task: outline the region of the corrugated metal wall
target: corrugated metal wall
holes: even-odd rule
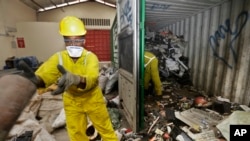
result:
[[[188,41],[188,46],[185,50],[184,56],[188,56],[192,80],[195,87],[200,90],[204,90],[207,95],[212,95],[221,96],[225,98],[229,98],[232,102],[249,105],[250,101],[250,0],[233,0],[231,1],[227,1],[219,5],[179,21],[173,24],[168,25],[164,28],[171,30],[175,35],[184,35],[186,41]]]

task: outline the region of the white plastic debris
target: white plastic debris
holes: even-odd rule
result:
[[[60,113],[55,120],[52,125],[53,128],[57,128],[62,127],[66,125],[66,120],[64,108],[60,110],[62,111]]]

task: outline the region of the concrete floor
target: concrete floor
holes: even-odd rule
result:
[[[56,140],[57,141],[70,141],[68,136],[66,128],[62,127],[64,128],[60,128],[54,131],[53,134]]]

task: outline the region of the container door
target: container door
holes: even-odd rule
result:
[[[121,104],[123,107],[126,118],[131,127],[133,131],[139,131],[139,111],[140,107],[139,100],[139,87],[140,83],[139,72],[140,65],[139,64],[139,55],[140,51],[139,42],[139,11],[138,5],[139,7],[139,2],[134,0],[118,0],[117,5],[117,11],[118,39],[118,43],[119,77],[119,93],[121,101]]]

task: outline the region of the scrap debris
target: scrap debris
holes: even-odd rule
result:
[[[183,85],[172,79],[167,79],[167,81],[163,81],[163,93],[162,98],[156,97],[152,95],[145,96],[144,113],[144,129],[138,133],[134,132],[128,127],[123,125],[124,119],[122,109],[117,92],[110,94],[104,94],[104,99],[106,100],[111,119],[112,124],[116,132],[119,141],[171,141],[175,140],[180,141],[213,141],[218,140],[223,141],[227,141],[228,135],[225,121],[230,115],[236,111],[246,112],[250,111],[248,106],[230,102],[230,100],[219,97],[210,97],[205,95],[201,92],[196,90],[190,85]],[[13,139],[22,137],[26,133],[34,133],[29,135],[29,139],[31,136],[34,141],[56,140],[53,136],[53,131],[65,126],[65,118],[63,112],[62,100],[60,96],[51,96],[49,92],[41,94],[37,94],[31,101],[30,105],[25,110],[23,114],[19,119],[16,126],[12,130],[9,135],[8,141],[12,141]],[[233,114],[235,119],[240,114]],[[105,91],[106,85],[103,85],[103,91]],[[49,105],[53,105],[55,106],[48,106]]]

